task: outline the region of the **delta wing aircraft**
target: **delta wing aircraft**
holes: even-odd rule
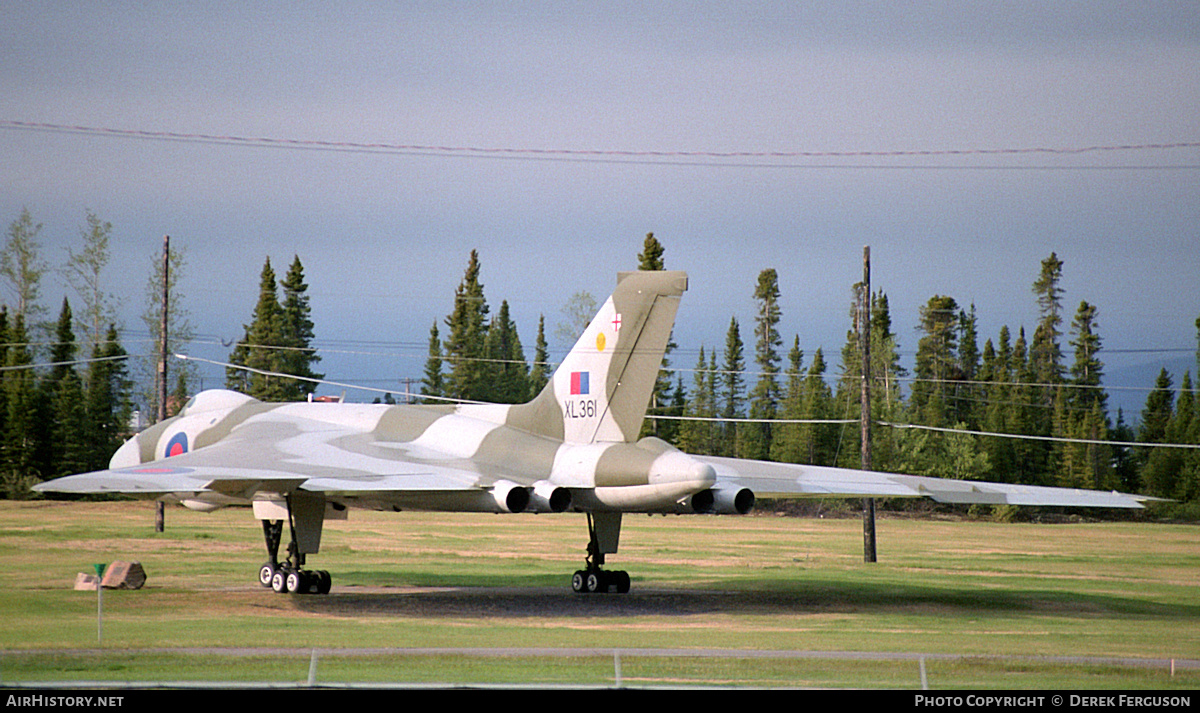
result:
[[[571,586],[575,592],[628,592],[631,580],[626,572],[602,569],[607,555],[617,553],[623,513],[747,513],[758,497],[927,497],[939,502],[1137,508],[1150,498],[1120,493],[962,481],[846,469],[690,455],[656,438],[637,439],[688,277],[681,271],[619,273],[617,287],[538,396],[524,405],[386,405],[307,403],[264,403],[236,392],[216,390],[197,393],[178,414],[132,437],[113,456],[108,470],[59,478],[34,487],[41,492],[123,494],[180,503],[200,511],[247,503],[261,522],[269,560],[260,568],[259,582],[279,592],[328,593],[330,574],[306,569],[306,556],[318,553],[324,519],[344,519],[348,509],[585,513],[589,532],[584,568],[573,574]],[[283,560],[278,556],[285,522],[291,540]]]

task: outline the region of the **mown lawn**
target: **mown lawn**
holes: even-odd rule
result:
[[[259,587],[254,578],[264,555],[260,526],[245,508],[205,514],[170,507],[165,534],[154,534],[151,503],[0,502],[0,680],[305,680],[315,647],[321,680],[612,683],[617,665],[626,685],[697,683],[915,688],[919,683],[915,660],[793,658],[791,652],[925,653],[929,684],[942,687],[1195,688],[1198,671],[1178,665],[1174,678],[1160,661],[1200,660],[1200,527],[1146,522],[1043,524],[886,518],[879,520],[879,563],[863,563],[861,523],[855,519],[627,516],[611,568],[630,571],[634,589],[629,595],[581,596],[569,592],[569,574],[581,566],[587,528],[582,515],[488,515],[352,512],[349,521],[327,522],[321,551],[309,564],[333,573],[334,591],[328,596],[279,596]],[[72,591],[75,573],[118,559],[141,561],[150,578],[141,591],[105,591],[103,641],[97,644],[96,593]],[[729,650],[786,653],[767,658],[729,657]],[[254,656],[232,655],[228,648],[276,649]],[[1157,663],[1145,666],[1112,663],[1121,657]],[[672,657],[637,653],[684,649]]]

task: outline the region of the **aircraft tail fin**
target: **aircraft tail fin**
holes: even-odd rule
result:
[[[539,395],[529,403],[514,407],[509,411],[508,424],[524,430],[573,443],[612,442],[632,442],[637,439],[671,333],[681,295],[687,288],[687,274],[679,271],[619,272],[617,286]]]

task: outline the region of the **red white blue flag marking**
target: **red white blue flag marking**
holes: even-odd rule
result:
[[[169,457],[180,455],[188,451],[188,441],[186,433],[180,432],[173,436],[168,442],[166,449],[166,456]]]

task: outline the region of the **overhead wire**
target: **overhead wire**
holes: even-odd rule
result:
[[[781,159],[883,159],[1039,156],[1072,156],[1200,148],[1200,141],[1129,144],[1103,144],[1069,147],[1037,146],[1021,147],[877,150],[763,150],[745,151],[594,149],[443,145],[373,141],[366,142],[338,140],[305,139],[120,128],[0,119],[0,129],[40,132],[79,134],[127,139],[225,145],[262,148],[384,154],[433,157],[498,158],[513,160],[741,168],[934,170],[1199,170],[1200,164],[1089,165],[1013,165],[814,163],[779,163]]]

